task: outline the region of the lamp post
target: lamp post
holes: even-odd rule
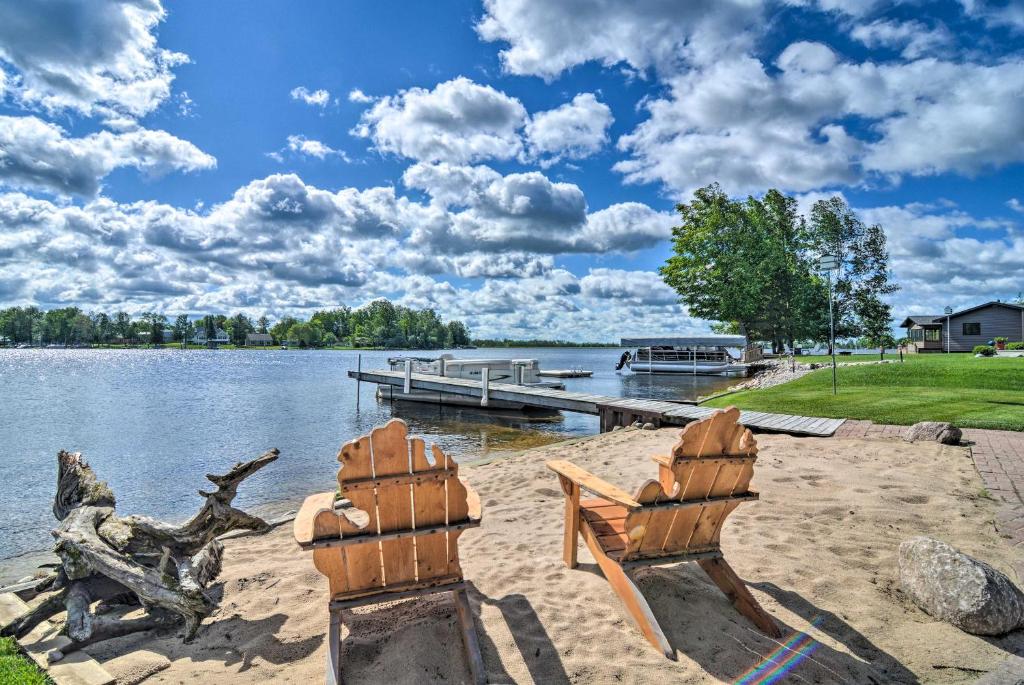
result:
[[[822,254],[819,259],[819,269],[826,271],[828,275],[829,305],[830,327],[830,347],[832,362],[832,379],[833,395],[837,394],[837,381],[835,351],[835,339],[833,305],[832,272],[838,269],[840,265],[839,256],[828,254]]]
[[[947,341],[947,354],[951,353],[950,352],[950,338],[951,334],[950,321],[950,317],[953,311],[952,307],[947,306],[943,309],[947,319],[946,325]]]

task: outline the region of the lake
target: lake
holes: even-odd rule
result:
[[[209,485],[204,473],[225,473],[236,461],[251,459],[276,446],[281,452],[280,459],[243,483],[235,504],[265,516],[295,508],[305,495],[335,487],[336,454],[342,444],[394,416],[407,420],[412,431],[439,445],[461,461],[510,452],[571,437],[598,433],[598,417],[571,413],[531,418],[516,412],[488,411],[376,400],[374,385],[362,383],[360,410],[356,411],[356,383],[346,376],[362,355],[362,369],[385,368],[387,356],[413,354],[435,356],[441,352],[376,352],[251,350],[144,350],[0,349],[0,394],[4,406],[0,431],[0,474],[5,489],[0,504],[0,584],[25,575],[53,542],[48,532],[57,524],[50,511],[56,480],[56,453],[61,449],[82,452],[100,479],[112,485],[121,515],[139,513],[173,521],[187,519],[202,502],[196,491]],[[568,390],[612,396],[691,400],[727,387],[736,380],[710,376],[659,376],[619,374],[614,371],[621,349],[530,348],[461,350],[455,356],[479,358],[537,358],[544,369],[581,367],[595,372],[592,378],[564,379]]]

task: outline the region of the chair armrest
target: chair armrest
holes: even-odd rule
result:
[[[668,455],[655,455],[651,457],[654,462],[662,466],[671,467],[672,462],[672,458]]]
[[[482,505],[479,495],[465,480],[460,477],[459,479],[466,490],[467,496],[468,518],[472,521],[480,521],[482,517]]]
[[[562,477],[597,495],[602,498],[631,509],[641,508],[643,506],[631,497],[628,493],[564,459],[546,462],[547,467]]]
[[[306,498],[294,520],[293,527],[294,538],[298,544],[303,546],[311,544],[315,537],[315,522],[318,515],[323,512],[334,512],[335,492],[326,492],[313,495]]]

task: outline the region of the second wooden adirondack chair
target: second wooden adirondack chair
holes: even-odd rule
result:
[[[343,446],[337,459],[343,464],[337,475],[341,495],[352,503],[350,509],[335,509],[335,491],[308,496],[294,522],[294,536],[301,548],[313,551],[314,566],[330,580],[327,684],[334,685],[341,682],[340,645],[343,609],[431,593],[452,591],[473,682],[486,683],[485,673],[459,559],[457,541],[463,530],[480,524],[481,508],[478,495],[458,477],[458,466],[435,445],[432,449],[434,464],[427,460],[423,439],[409,438],[406,423],[396,419]]]
[[[564,559],[569,569],[576,566],[577,539],[580,532],[597,563],[648,641],[670,658],[675,657],[645,598],[626,572],[639,566],[696,561],[732,602],[736,609],[771,637],[781,637],[781,632],[770,615],[765,612],[722,556],[719,540],[725,519],[740,503],[758,499],[758,494],[748,489],[757,452],[756,442],[750,431],[738,423],[739,411],[733,406],[685,427],[670,455],[652,457],[659,466],[659,480],[647,480],[633,496],[565,460],[546,463],[557,474],[566,497]],[[580,499],[581,489],[595,493],[600,499]]]

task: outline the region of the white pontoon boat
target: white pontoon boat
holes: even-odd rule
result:
[[[539,362],[535,359],[456,359],[449,353],[436,358],[416,357],[395,357],[387,359],[391,371],[404,371],[406,362],[412,362],[412,373],[434,375],[480,381],[483,368],[487,368],[489,383],[502,383],[561,390],[565,389],[564,383],[556,381],[543,381],[539,375]],[[400,400],[475,407],[480,408],[480,398],[414,388],[407,394],[400,388],[389,385],[378,385],[377,397],[386,400]],[[488,408],[522,410],[525,405],[517,402],[489,399]]]
[[[652,338],[623,338],[620,344],[627,349],[619,360],[616,371],[626,367],[638,374],[698,374],[703,375],[746,374],[749,365],[742,362],[739,356],[733,356],[729,350],[734,349],[740,355],[747,344],[745,336],[735,335],[706,335],[700,336]]]

